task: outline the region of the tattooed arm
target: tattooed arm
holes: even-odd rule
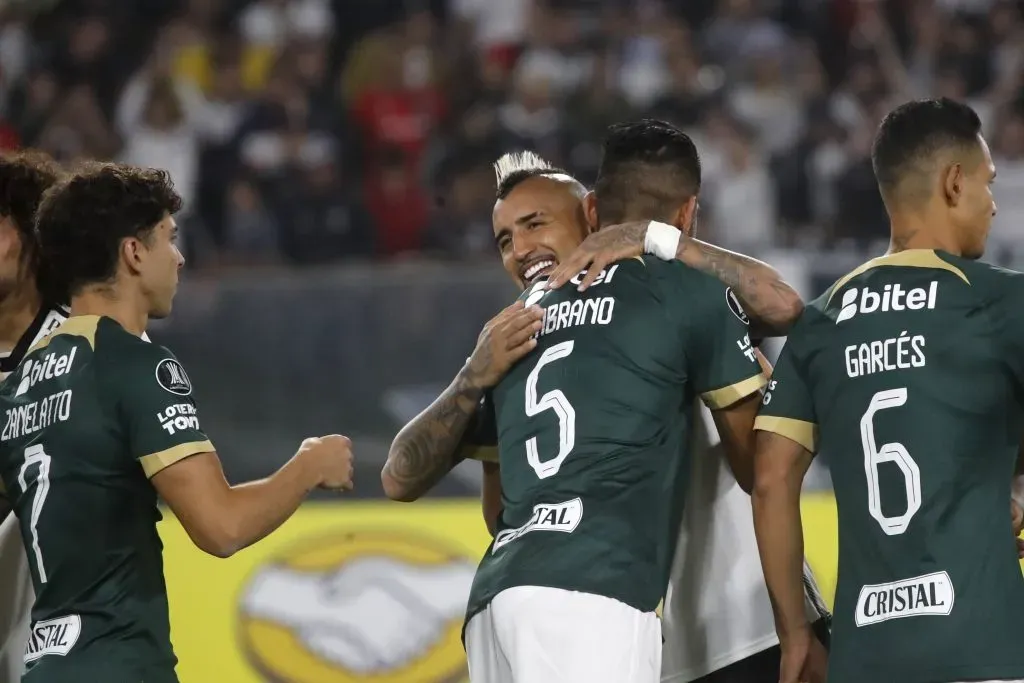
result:
[[[473,354],[448,388],[427,408],[402,429],[393,441],[381,477],[385,493],[391,499],[404,502],[414,501],[431,489],[462,459],[461,448],[475,416],[479,413],[481,399],[487,389],[498,383],[511,366],[536,346],[534,335],[540,328],[542,310],[535,306],[524,308],[522,302],[517,302],[500,313],[483,327]]]
[[[751,330],[754,337],[785,335],[803,310],[803,303],[795,290],[784,281],[778,271],[762,261],[715,246],[683,234],[676,252],[676,259],[721,281],[733,290],[751,318]],[[589,235],[571,256],[563,259],[549,277],[549,287],[558,288],[582,271],[587,270],[579,285],[581,291],[592,284],[601,271],[613,261],[642,255],[649,221],[633,221],[603,228]]]
[[[676,258],[696,269],[715,277],[732,289],[750,315],[752,334],[757,337],[785,335],[803,310],[803,303],[796,291],[782,279],[781,275],[771,266],[759,260],[684,235],[680,241],[676,254]]]
[[[460,449],[465,434],[480,404],[484,388],[468,362],[446,390],[428,407],[402,429],[394,440],[381,476],[386,495],[393,500],[407,502],[416,500],[432,488],[461,460]]]

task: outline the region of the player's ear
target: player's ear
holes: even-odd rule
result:
[[[600,225],[598,216],[596,195],[593,191],[589,191],[584,197],[582,203],[585,220],[588,227],[588,234],[597,231]]]
[[[673,224],[688,236],[692,236],[697,210],[697,198],[695,196],[688,199],[679,209],[673,220]]]
[[[953,163],[945,169],[943,177],[943,191],[946,202],[951,207],[956,207],[960,202],[965,181],[963,169],[960,163]]]
[[[121,243],[121,258],[130,273],[135,274],[141,272],[142,253],[144,246],[138,238],[133,236],[124,239]]]

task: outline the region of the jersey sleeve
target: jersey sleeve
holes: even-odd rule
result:
[[[1001,271],[1002,276],[996,283],[997,291],[994,298],[995,308],[993,318],[998,339],[998,347],[1002,349],[1001,355],[1008,366],[1016,384],[1024,392],[1024,305],[1024,274],[1011,271]]]
[[[462,441],[462,446],[460,455],[464,458],[492,462],[498,462],[496,417],[492,400],[489,394],[485,394],[472,417]]]
[[[119,359],[114,360],[117,379],[116,389],[120,415],[126,430],[129,451],[150,478],[167,467],[193,455],[214,450],[213,445],[201,428],[197,408],[192,396],[192,385],[182,365],[169,350],[155,343],[136,344]]]
[[[756,357],[749,333],[749,321],[733,291],[712,278],[704,278],[704,285],[684,299],[687,305],[700,304],[692,309],[693,315],[687,316],[688,338],[693,341],[688,353],[688,373],[704,403],[712,410],[724,409],[762,389],[766,382]]]
[[[812,398],[798,356],[793,334],[799,334],[795,328],[783,349],[777,362],[762,401],[758,416],[755,420],[754,429],[778,434],[798,443],[812,453],[817,451],[818,429]]]

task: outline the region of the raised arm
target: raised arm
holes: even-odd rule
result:
[[[751,318],[751,332],[754,337],[777,336],[785,335],[803,310],[803,303],[797,292],[784,280],[776,269],[764,262],[684,235],[680,240],[676,253],[676,258],[696,269],[716,277],[734,291]]]
[[[655,232],[662,236],[662,250],[652,245],[648,233],[651,222],[643,221],[605,227],[589,236],[569,258],[562,261],[549,278],[552,287],[557,288],[586,268],[589,273],[581,280],[580,289],[586,289],[597,275],[612,262],[649,253],[666,260],[673,258],[716,278],[734,291],[751,319],[751,332],[755,338],[785,335],[803,311],[803,303],[798,294],[773,267],[759,260],[721,248],[684,234],[671,226],[659,223]]]
[[[496,384],[511,366],[536,346],[535,333],[539,330],[543,312],[537,307],[525,308],[521,302],[516,302],[501,312],[484,326],[472,355],[451,384],[436,400],[402,429],[392,443],[387,460],[381,473],[382,485],[387,496],[393,500],[405,502],[415,501],[427,492],[465,456],[462,450],[464,439],[474,419],[483,419],[478,412],[485,391]]]

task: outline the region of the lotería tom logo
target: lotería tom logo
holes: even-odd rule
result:
[[[460,630],[476,564],[463,551],[436,539],[406,532],[370,529],[315,538],[294,547],[275,562],[259,567],[242,588],[239,604],[239,633],[248,660],[271,680],[285,683],[454,683],[465,679],[466,665]]]

